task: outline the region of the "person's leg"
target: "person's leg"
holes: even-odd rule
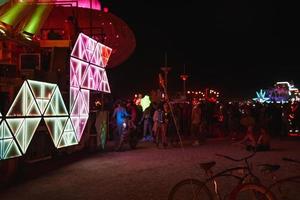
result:
[[[162,131],[161,137],[162,135],[162,143],[165,148],[168,144],[167,141],[167,124],[163,124],[162,126],[162,130],[161,133]]]
[[[152,125],[151,121],[148,121],[147,130],[149,142],[150,141],[154,140],[153,139],[152,126]]]
[[[143,140],[147,139],[146,138],[147,131],[148,127],[148,124],[146,120],[144,120],[143,129]]]

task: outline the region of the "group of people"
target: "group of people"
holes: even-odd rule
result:
[[[157,147],[167,147],[169,144],[174,145],[178,143],[178,139],[175,139],[177,131],[176,130],[176,125],[172,116],[169,104],[165,102],[162,102],[157,104],[153,104],[147,108],[142,112],[140,107],[136,106],[132,102],[122,103],[122,101],[118,101],[115,107],[112,115],[112,119],[115,123],[115,135],[119,138],[122,134],[123,125],[125,118],[129,118],[129,125],[131,129],[136,129],[141,126],[142,141],[153,141]]]
[[[118,101],[114,109],[112,116],[112,118],[115,123],[115,132],[117,136],[121,136],[124,119],[129,116],[130,120],[129,126],[134,129],[140,128],[141,141],[153,141],[158,147],[177,146],[179,143],[179,137],[191,140],[194,146],[202,145],[207,137],[213,137],[216,135],[219,137],[230,137],[234,140],[236,144],[244,144],[248,150],[264,151],[270,149],[270,144],[271,138],[268,123],[266,123],[260,118],[256,119],[253,114],[254,112],[250,108],[242,110],[239,116],[235,113],[241,111],[233,106],[233,105],[226,107],[216,104],[205,103],[190,104],[191,108],[188,117],[183,117],[178,105],[167,102],[153,103],[143,111],[140,106],[136,106],[133,102],[129,101],[126,102]],[[188,122],[190,128],[184,130],[182,127],[183,122]]]

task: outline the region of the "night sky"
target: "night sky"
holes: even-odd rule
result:
[[[191,76],[187,82],[187,89],[211,87],[217,89],[226,97],[253,97],[257,89],[271,87],[276,81],[288,81],[293,80],[296,86],[300,87],[299,49],[300,41],[299,27],[300,21],[298,7],[289,3],[280,1],[255,1],[251,0],[211,1],[182,1],[182,3],[175,3],[178,1],[114,1],[108,0],[101,3],[108,7],[111,12],[125,21],[133,31],[136,37],[136,49],[129,59],[116,68],[108,70],[109,79],[112,89],[112,93],[117,96],[132,94],[139,91],[146,92],[154,88],[158,88],[158,74],[165,61],[165,51],[168,56],[168,65],[172,70],[169,75],[169,90],[182,90],[182,83],[178,76],[183,72],[184,63],[186,67],[186,72]]]

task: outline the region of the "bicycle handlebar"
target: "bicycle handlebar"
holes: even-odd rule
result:
[[[300,161],[289,158],[283,157],[282,160],[296,163],[300,164]]]
[[[246,161],[248,159],[252,157],[256,154],[255,150],[253,153],[248,156],[241,158],[238,159],[234,158],[231,157],[226,155],[221,154],[217,154],[215,155],[221,157],[237,162],[242,161]]]

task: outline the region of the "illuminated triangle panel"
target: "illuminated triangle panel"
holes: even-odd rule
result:
[[[0,125],[0,160],[5,159],[7,159],[17,157],[22,155],[15,141],[14,140],[12,135],[5,121],[3,121]]]
[[[48,105],[44,114],[44,116],[63,116],[68,115],[67,109],[66,109],[62,96],[58,87],[57,86],[52,97]]]
[[[112,51],[112,49],[106,46],[102,45],[101,47],[102,47],[101,52],[102,62],[102,66],[100,67],[106,67],[107,64]]]
[[[32,104],[35,103],[34,100],[33,94],[31,92],[29,86],[27,82],[24,82],[16,97],[11,106],[7,114],[7,116],[29,116],[32,114],[29,112],[29,108],[30,110]]]
[[[78,144],[78,143],[74,129],[71,122],[70,117],[67,122],[62,135],[58,144],[58,148],[60,148],[64,147]]]
[[[97,44],[92,57],[90,61],[90,63],[98,66],[102,66],[101,51],[101,45],[102,44],[98,43]]]
[[[83,61],[76,58],[72,58],[71,56],[70,61],[70,86],[74,87],[78,87],[82,84],[83,76],[85,75],[89,64]]]
[[[70,87],[70,103],[69,107],[70,105],[70,110],[74,110],[73,109],[74,104],[79,92],[79,88],[74,87]]]
[[[38,81],[28,80],[27,81],[33,94],[33,95],[37,102],[37,104],[41,113],[44,113],[45,109],[47,106],[53,94],[55,89],[58,86],[55,84],[47,83]]]
[[[112,92],[110,90],[110,88],[107,77],[105,70],[104,72],[102,72],[101,82],[99,86],[99,91],[102,91],[108,93]]]
[[[65,127],[66,123],[68,119],[68,117],[45,117],[44,119],[49,132],[53,141],[55,146],[58,147],[58,144],[59,140],[63,133],[63,131]]]
[[[89,100],[90,90],[110,92],[109,86],[106,73],[104,69],[111,54],[111,49],[99,43],[93,39],[81,33],[78,38],[71,53],[70,64],[70,114],[68,113],[60,91],[56,84],[42,82],[38,81],[30,80],[25,81],[21,87],[8,112],[4,119],[0,112],[0,160],[16,157],[26,153],[26,151],[42,118],[44,118],[45,122],[55,146],[59,148],[77,144],[82,137],[89,115]]]
[[[85,128],[88,118],[88,116],[71,116],[71,120],[75,130],[77,139],[79,141],[81,140],[83,132]]]
[[[13,121],[9,119],[7,119],[9,125],[13,127],[12,129],[16,139],[21,149],[23,154],[25,154],[28,147],[39,124],[41,117],[36,117],[38,118],[25,118],[21,119],[17,122],[18,121]],[[15,124],[13,123],[21,123],[17,125],[16,124],[17,129],[11,124]]]

